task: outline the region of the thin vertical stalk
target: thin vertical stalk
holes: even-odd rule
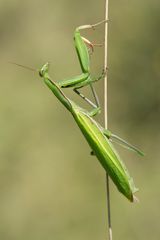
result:
[[[106,185],[107,203],[108,227],[108,232],[109,240],[112,240],[112,233],[111,216],[110,198],[109,177],[107,173],[106,174]],[[108,103],[107,92],[107,71],[104,80],[104,125],[107,130],[108,127],[108,120],[107,107]],[[105,25],[105,37],[104,56],[104,68],[106,71],[108,64],[108,22],[106,22]],[[105,19],[108,20],[108,6],[109,8],[108,1],[110,0],[105,0]]]

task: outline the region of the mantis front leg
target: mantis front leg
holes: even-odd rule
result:
[[[100,109],[99,99],[97,94],[92,84],[93,83],[97,81],[98,81],[103,78],[106,72],[104,70],[101,75],[97,78],[93,79],[89,76],[88,75],[88,79],[86,74],[82,74],[71,79],[69,79],[58,82],[59,87],[62,88],[67,88],[71,87],[73,83],[75,83],[74,86],[73,91],[77,94],[91,106],[95,108],[99,108]],[[95,101],[95,103],[94,103],[89,99],[82,94],[79,90],[81,88],[87,85],[90,85],[91,90]],[[98,112],[100,112],[99,110]]]
[[[66,88],[73,87],[73,91],[77,94],[91,106],[95,108],[100,108],[99,99],[97,94],[92,84],[92,83],[96,82],[100,80],[105,76],[107,69],[105,70],[103,70],[100,76],[96,78],[91,78],[91,76],[87,76],[89,75],[85,73],[75,77],[71,79],[68,79],[58,82],[59,87],[64,88]],[[94,103],[89,99],[82,94],[79,90],[81,88],[88,85],[90,85],[91,90],[95,101],[95,103]]]
[[[94,44],[92,43],[87,39],[81,36],[80,31],[80,30],[85,29],[91,28],[93,29],[97,26],[101,24],[107,22],[105,21],[101,21],[101,22],[91,25],[84,25],[76,28],[74,35],[74,38],[75,46],[80,64],[82,72],[83,73],[70,79],[66,79],[58,83],[59,87],[63,88],[67,88],[72,87],[75,93],[76,93],[83,99],[93,107],[96,108],[98,107],[99,109],[99,100],[95,90],[93,86],[92,87],[92,83],[97,81],[103,78],[104,74],[102,74],[96,79],[92,79],[90,73],[90,59],[89,52],[86,45],[87,44],[92,50],[93,52],[93,46],[96,45],[100,45],[98,44]],[[93,103],[81,93],[80,93],[78,89],[88,85],[92,88],[91,89],[95,102],[95,104]]]

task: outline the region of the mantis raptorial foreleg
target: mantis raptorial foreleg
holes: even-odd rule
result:
[[[98,107],[100,107],[99,100],[96,92],[92,84],[93,83],[98,81],[104,77],[106,73],[107,72],[103,70],[101,75],[99,77],[95,78],[91,78],[90,75],[86,80],[84,74],[77,76],[71,79],[66,80],[58,82],[59,87],[64,88],[68,88],[73,86],[71,85],[74,85],[74,89],[73,87],[74,92],[80,96],[83,99],[90,105],[95,108]],[[90,85],[93,96],[95,100],[95,104],[81,93],[79,90],[81,88],[87,85]]]
[[[63,88],[67,88],[72,87],[73,89],[78,95],[92,106],[94,107],[98,107],[99,109],[99,102],[98,97],[95,90],[92,85],[92,83],[97,81],[104,77],[105,70],[97,79],[92,79],[91,75],[90,74],[90,61],[89,52],[86,45],[87,44],[92,50],[93,52],[93,46],[99,46],[102,44],[94,44],[92,43],[87,39],[81,36],[80,32],[81,31],[79,30],[92,28],[93,29],[97,26],[101,24],[106,22],[106,20],[102,21],[92,25],[85,25],[77,27],[74,34],[74,38],[75,46],[79,60],[82,72],[82,74],[74,77],[75,78],[67,79],[63,80],[58,83],[59,87]],[[93,103],[87,98],[76,89],[78,89],[88,85],[90,85],[91,89],[95,102],[95,104]]]

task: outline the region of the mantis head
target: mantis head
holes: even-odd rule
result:
[[[48,74],[49,65],[48,61],[47,63],[45,63],[39,71],[39,75],[42,77],[45,77],[45,74]]]

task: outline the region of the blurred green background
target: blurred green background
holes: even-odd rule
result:
[[[81,72],[73,42],[73,34],[75,27],[85,24],[98,22],[104,18],[104,1],[42,0],[23,1],[17,0],[0,0],[0,55],[1,70],[0,93],[0,213],[0,240],[49,240],[53,239],[60,240],[64,239],[89,240],[107,239],[106,200],[105,173],[96,158],[89,155],[90,149],[70,114],[64,108],[55,98],[43,83],[36,73],[8,64],[7,61],[13,61],[36,68],[38,68],[47,61],[51,61],[50,74],[56,81],[77,75]],[[129,170],[140,190],[137,195],[140,200],[140,204],[132,204],[119,193],[111,182],[111,202],[113,233],[114,239],[133,240],[146,239],[159,239],[160,235],[160,190],[159,186],[160,182],[160,133],[159,129],[160,119],[160,32],[159,28],[160,18],[160,0],[147,1],[143,0],[120,1],[112,0],[110,4],[109,17],[109,65],[108,104],[109,128],[130,142],[140,147],[147,154],[143,159],[133,153],[117,147]],[[92,58],[91,67],[93,75],[98,76],[103,66],[103,48],[96,48]],[[103,42],[103,25],[94,31],[90,30],[84,31],[84,36],[95,42]],[[103,107],[103,81],[95,84]],[[86,106],[70,89],[65,91],[67,95],[80,104]],[[89,96],[91,96],[87,88],[83,92]],[[102,116],[97,120],[103,123]]]

